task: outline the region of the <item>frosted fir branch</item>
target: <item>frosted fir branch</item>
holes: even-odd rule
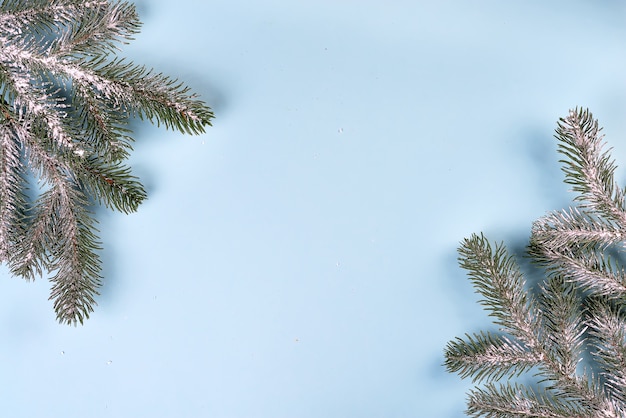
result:
[[[610,257],[610,251],[624,249],[624,193],[613,180],[614,165],[608,153],[602,151],[600,128],[589,112],[576,109],[558,124],[557,137],[561,142],[560,151],[568,159],[564,161],[567,184],[573,184],[582,207],[549,214],[534,223],[528,253],[531,260],[545,271],[546,277],[536,296],[526,288],[520,271],[501,243],[493,249],[484,237],[474,235],[459,248],[461,266],[466,269],[477,290],[486,298],[480,301],[506,332],[511,330],[513,344],[506,344],[483,333],[450,342],[446,349],[446,367],[464,377],[472,377],[477,381],[486,380],[486,385],[471,392],[467,411],[469,415],[480,417],[626,417],[626,272],[620,263]],[[515,372],[528,369],[529,364],[520,353],[520,349],[538,360],[533,369],[540,385],[535,391],[518,384],[493,384],[499,380],[516,377]],[[580,363],[585,354],[591,354],[592,364],[581,371]]]
[[[491,313],[495,323],[504,327],[505,331],[513,335],[525,344],[531,348],[536,344],[534,331],[537,327],[536,301],[524,291],[525,282],[519,269],[512,256],[508,255],[503,245],[497,245],[494,250],[487,239],[482,235],[473,235],[464,241],[459,249],[459,260],[461,267],[468,271],[468,275],[477,291],[485,298],[479,302]]]
[[[31,67],[35,68],[39,66],[54,74],[66,77],[79,85],[79,91],[85,92],[90,90],[96,93],[100,99],[108,103],[112,108],[122,112],[127,112],[129,116],[137,116],[182,132],[192,134],[204,133],[207,122],[213,117],[212,112],[196,100],[196,96],[189,93],[189,88],[182,83],[145,67],[120,59],[109,61],[103,56],[86,59],[67,59],[57,56],[38,57],[29,52],[19,51],[11,56],[12,50],[8,50],[6,60],[10,61],[15,60],[28,62]],[[23,104],[31,111],[41,111],[41,97],[36,98],[32,97]],[[13,79],[14,87],[20,94],[28,84],[29,76]],[[0,63],[2,63],[2,55],[0,51]]]
[[[567,250],[571,247],[576,247],[588,250],[594,248],[604,249],[613,245],[621,245],[626,239],[626,231],[614,222],[606,220],[601,217],[587,212],[578,208],[571,208],[565,210],[548,214],[533,223],[531,239],[532,245],[543,247],[553,251]]]
[[[136,211],[138,207],[147,197],[145,189],[135,176],[131,175],[130,169],[118,163],[108,163],[100,161],[98,158],[92,157],[80,162],[77,172],[77,181],[80,188],[84,190],[90,195],[95,196],[96,202],[124,213],[131,213]]]
[[[29,223],[22,232],[22,237],[14,246],[12,255],[9,261],[9,267],[12,273],[29,281],[34,280],[46,273],[53,270],[52,258],[50,245],[57,238],[52,232],[55,226],[55,219],[57,212],[56,196],[49,190],[38,197],[37,201],[31,207],[29,213]]]
[[[52,206],[56,208],[57,215],[56,222],[52,229],[52,236],[54,243],[50,249],[51,259],[49,268],[57,273],[50,279],[53,284],[51,291],[50,299],[54,300],[54,307],[59,321],[69,324],[73,324],[77,321],[81,323],[88,318],[96,303],[94,297],[98,295],[97,288],[101,285],[100,266],[100,261],[96,253],[100,248],[96,235],[97,231],[93,225],[93,220],[85,207],[88,203],[84,195],[69,181],[60,180],[51,190]]]
[[[195,95],[189,93],[189,88],[177,80],[168,77],[143,66],[135,65],[123,59],[107,62],[97,59],[85,62],[85,68],[82,74],[74,74],[74,78],[93,86],[107,100],[113,100],[113,104],[128,112],[133,116],[137,116],[142,119],[146,118],[159,126],[163,124],[169,129],[174,129],[190,134],[199,134],[204,132],[205,120],[212,118],[212,113],[198,102]]]
[[[481,388],[470,391],[466,413],[470,416],[475,417],[500,418],[510,418],[515,417],[526,418],[530,417],[537,418],[618,418],[617,411],[609,404],[594,405],[590,407],[579,399],[567,395],[555,396],[549,392],[536,391],[521,385],[502,384],[498,385],[490,383]]]
[[[565,281],[562,276],[553,276],[546,282],[542,284],[539,299],[542,329],[537,329],[536,332],[542,341],[542,348],[545,352],[543,358],[547,368],[546,379],[552,380],[554,385],[574,390],[578,390],[578,382],[573,388],[569,388],[573,378],[575,379],[577,368],[583,351],[584,335],[587,329],[584,323],[579,298],[573,285]]]
[[[0,189],[0,261],[7,262],[12,272],[29,280],[46,273],[53,274],[52,297],[58,320],[70,324],[82,323],[92,312],[101,278],[96,222],[88,208],[96,203],[127,213],[134,212],[146,197],[145,189],[124,163],[132,149],[133,139],[127,125],[128,118],[138,116],[184,133],[199,134],[211,125],[212,111],[183,83],[114,55],[120,45],[132,39],[140,25],[134,6],[124,1],[43,0],[0,0],[0,7]],[[25,176],[33,174],[45,190],[33,199],[24,196]]]
[[[72,21],[68,28],[51,48],[50,55],[57,55],[83,53],[93,54],[97,51],[105,54],[111,51],[119,50],[117,43],[125,43],[133,38],[139,31],[141,24],[134,8],[131,4],[118,2],[109,5],[98,2],[92,2],[91,6],[81,9],[83,17]]]
[[[590,330],[590,345],[594,348],[591,352],[601,370],[600,374],[605,379],[607,390],[611,392],[611,397],[621,404],[626,406],[626,319],[623,313],[605,298],[592,298],[588,304],[588,310],[591,314],[586,321]]]
[[[626,273],[623,268],[617,265],[610,257],[591,251],[578,250],[574,248],[554,250],[536,245],[532,243],[529,250],[530,254],[537,263],[546,267],[551,274],[562,275],[567,281],[575,284],[581,288],[599,296],[605,296],[618,299],[626,297]]]
[[[5,262],[10,260],[12,247],[18,240],[19,229],[22,224],[22,217],[26,207],[26,199],[23,192],[25,186],[24,171],[20,166],[21,150],[20,144],[16,139],[13,132],[9,127],[5,118],[5,123],[0,123],[0,262]],[[12,167],[18,167],[18,169],[12,169]]]
[[[111,3],[106,1],[56,0],[3,0],[0,4],[0,25],[3,29],[0,38],[5,45],[12,41],[24,44],[28,42],[48,46],[50,38],[54,38],[61,35],[78,22],[87,21],[91,15],[100,16],[108,11],[112,5],[114,10],[121,8],[128,12],[132,12],[136,21],[136,15],[132,6],[122,2]],[[120,12],[119,23],[109,20],[107,25],[100,25],[100,31],[111,26],[123,25],[117,30],[108,29],[109,31],[125,38],[124,24],[126,20],[122,18]]]
[[[12,102],[19,121],[27,117],[31,120],[35,120],[45,124],[47,133],[57,144],[61,148],[74,148],[74,142],[67,126],[65,109],[67,106],[61,98],[54,97],[50,87],[53,83],[47,78],[46,69],[43,65],[39,69],[38,66],[43,63],[27,51],[23,51],[16,47],[8,46],[0,49],[0,69],[3,73],[2,78],[5,82],[5,94]]]
[[[466,269],[478,292],[486,298],[480,302],[497,318],[493,322],[504,326],[503,330],[511,334],[517,341],[512,345],[479,335],[469,336],[467,340],[457,339],[446,347],[446,366],[449,371],[460,373],[463,377],[471,376],[475,379],[494,378],[526,371],[529,367],[536,366],[551,390],[577,397],[587,404],[595,407],[606,402],[601,394],[601,388],[590,386],[587,378],[582,378],[575,374],[582,349],[585,328],[573,286],[567,284],[562,278],[555,276],[543,286],[543,294],[538,302],[526,291],[523,278],[513,259],[507,253],[503,245],[498,245],[494,250],[484,236],[473,235],[470,239],[465,240],[459,249],[461,266]]]
[[[109,163],[114,163],[124,160],[129,156],[129,152],[132,148],[133,139],[130,135],[130,130],[124,128],[126,115],[118,109],[103,101],[99,93],[90,87],[79,83],[74,83],[75,92],[72,101],[75,105],[69,112],[70,117],[76,122],[76,128],[83,140],[83,144],[89,148],[88,156],[96,156],[103,161]]]
[[[445,364],[448,370],[459,374],[462,378],[471,377],[474,383],[487,382],[500,379],[504,377],[511,377],[518,376],[539,365],[543,359],[542,355],[505,336],[499,336],[482,332],[474,335],[467,334],[465,339],[458,338],[448,343],[446,350],[446,359]]]
[[[560,161],[564,164],[563,170],[566,175],[565,182],[573,186],[573,190],[580,193],[576,200],[582,201],[584,205],[618,223],[622,229],[626,229],[626,219],[624,193],[616,184],[614,178],[615,164],[610,158],[609,150],[603,152],[604,142],[597,122],[588,110],[576,109],[571,111],[568,117],[560,120],[556,133],[556,137],[559,141],[559,152],[568,158]]]

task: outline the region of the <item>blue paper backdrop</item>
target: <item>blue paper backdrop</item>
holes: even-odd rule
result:
[[[0,270],[0,347],[1,407],[6,417],[196,417],[229,418],[461,417],[469,383],[444,372],[442,351],[448,339],[491,326],[455,257],[459,240],[477,231],[522,251],[534,218],[569,204],[571,197],[562,181],[553,133],[556,121],[576,105],[588,106],[601,121],[619,164],[626,165],[626,88],[624,4],[618,1],[407,1],[305,0],[299,1],[137,0],[144,29],[122,54],[187,82],[215,109],[215,124],[204,137],[187,137],[134,121],[137,143],[131,164],[149,190],[149,200],[132,216],[100,211],[105,282],[97,309],[85,326],[74,328],[56,324],[46,279],[27,284]]]

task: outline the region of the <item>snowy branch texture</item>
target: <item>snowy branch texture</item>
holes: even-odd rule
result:
[[[502,244],[493,246],[483,235],[475,235],[463,241],[459,250],[461,267],[468,271],[470,279],[482,298],[481,302],[500,329],[498,333],[482,332],[450,341],[445,350],[445,364],[448,370],[470,378],[479,385],[469,393],[467,415],[475,417],[626,417],[626,273],[622,265],[626,240],[626,212],[625,191],[617,186],[614,179],[615,166],[604,146],[598,123],[587,110],[575,109],[559,122],[556,133],[566,181],[577,194],[578,207],[549,214],[534,223],[527,255],[546,276],[537,291],[529,288],[518,264]],[[524,383],[510,381],[524,375]]]
[[[212,111],[181,83],[116,56],[119,46],[130,40],[139,31],[140,23],[133,4],[118,1],[52,0],[0,0],[0,261],[8,265],[12,273],[30,280],[42,275],[51,275],[51,294],[58,321],[70,324],[82,323],[93,309],[101,282],[98,233],[90,207],[98,203],[125,213],[134,212],[146,197],[145,190],[124,163],[130,153],[133,140],[126,124],[129,118],[138,117],[189,134],[201,134],[213,118]]]

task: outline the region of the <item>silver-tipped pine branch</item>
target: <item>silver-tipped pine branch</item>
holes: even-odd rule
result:
[[[30,280],[45,274],[52,274],[52,298],[58,321],[70,324],[82,323],[93,310],[101,281],[100,244],[91,206],[98,203],[125,213],[134,212],[146,197],[145,189],[124,163],[132,149],[133,139],[127,125],[128,118],[137,117],[189,134],[200,134],[210,125],[213,114],[183,83],[116,56],[120,45],[132,40],[141,25],[133,4],[123,1],[43,0],[1,0],[0,5],[0,262],[7,263],[12,273]],[[33,177],[39,183],[32,187]]]

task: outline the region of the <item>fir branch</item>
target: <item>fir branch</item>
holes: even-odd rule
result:
[[[618,244],[626,240],[626,231],[614,222],[589,213],[579,208],[571,208],[565,210],[548,214],[533,223],[531,239],[531,245],[545,248],[552,251],[566,251],[573,246],[583,250],[590,250],[594,248],[605,249],[611,245]]]
[[[622,267],[616,264],[610,256],[599,253],[595,250],[585,251],[575,247],[569,248],[563,248],[559,251],[541,247],[531,242],[529,253],[537,264],[544,266],[550,274],[563,275],[567,281],[574,283],[582,289],[591,292],[596,295],[609,297],[615,299],[626,299],[626,273]]]
[[[9,267],[12,273],[27,280],[32,280],[52,270],[52,265],[50,259],[50,244],[55,238],[52,233],[52,224],[57,214],[57,208],[55,204],[54,196],[48,191],[41,195],[33,205],[29,212],[28,223],[21,232],[21,238],[14,246],[12,253],[9,259]]]
[[[515,417],[526,418],[530,417],[537,418],[597,418],[601,416],[613,416],[611,415],[596,415],[597,411],[590,411],[581,406],[577,399],[573,399],[566,396],[555,397],[552,393],[538,392],[524,386],[506,384],[496,385],[489,383],[485,387],[470,391],[466,413],[470,416],[475,417],[498,418],[510,418]]]
[[[580,193],[576,200],[583,201],[583,205],[618,223],[622,230],[626,229],[626,216],[624,204],[624,193],[616,184],[614,178],[615,165],[610,157],[609,150],[603,152],[604,142],[598,124],[589,111],[577,108],[571,111],[568,117],[560,120],[556,133],[556,137],[559,141],[559,152],[567,158],[561,161],[564,165],[563,170],[566,174],[565,183],[573,185],[573,190]]]
[[[582,317],[582,311],[580,307],[580,300],[576,293],[575,288],[571,283],[566,283],[562,276],[554,276],[542,285],[542,292],[539,299],[542,322],[541,336],[544,341],[543,345],[547,351],[544,357],[550,373],[546,375],[546,380],[554,380],[554,385],[569,385],[575,376],[578,363],[580,362],[583,349],[583,335],[586,330]]]
[[[71,56],[77,53],[94,54],[98,53],[105,54],[119,49],[116,44],[132,40],[134,35],[138,33],[141,25],[133,4],[122,2],[108,3],[104,2],[91,2],[90,7],[79,7],[77,11],[83,15],[78,18],[74,18],[68,22],[68,27],[51,47],[50,54],[55,55],[69,54]]]
[[[93,310],[101,283],[98,233],[90,206],[96,203],[126,213],[134,212],[146,197],[145,189],[124,163],[132,150],[133,139],[127,125],[128,118],[137,117],[189,134],[201,134],[211,123],[213,112],[181,82],[115,55],[121,45],[131,40],[141,26],[133,4],[124,1],[42,0],[0,0],[0,262],[7,262],[12,273],[30,280],[43,274],[53,274],[51,298],[59,321],[70,324],[82,323]],[[24,192],[27,177],[32,175],[39,181],[38,196],[30,200]]]
[[[81,324],[88,318],[96,302],[94,296],[98,295],[97,288],[101,285],[100,269],[100,261],[96,253],[100,248],[96,235],[97,231],[93,226],[94,221],[85,208],[88,203],[84,195],[70,181],[60,181],[51,189],[52,201],[52,207],[56,209],[56,222],[52,224],[50,233],[53,239],[50,245],[51,260],[49,269],[57,272],[55,276],[51,278],[53,285],[50,298],[54,300],[54,307],[59,321],[71,324],[78,320]]]
[[[67,110],[68,114],[75,123],[74,128],[76,134],[83,139],[81,143],[87,155],[97,155],[100,160],[113,163],[126,159],[132,149],[133,139],[130,135],[131,131],[125,127],[128,115],[121,111],[113,105],[102,100],[100,94],[90,86],[79,83],[73,83],[74,93],[72,100],[72,107]]]
[[[466,334],[465,340],[459,338],[448,343],[445,352],[445,365],[448,371],[458,373],[462,378],[471,377],[473,382],[478,383],[485,381],[499,380],[505,376],[510,377],[518,376],[541,364],[542,356],[506,336],[497,336],[490,333],[481,332],[473,335]]]
[[[482,333],[451,341],[445,351],[447,369],[486,384],[470,393],[467,414],[478,417],[626,417],[626,272],[619,259],[611,256],[612,252],[622,253],[625,241],[624,192],[615,185],[613,177],[615,166],[608,153],[602,151],[603,144],[597,122],[588,111],[576,109],[558,124],[559,151],[564,155],[566,183],[574,185],[581,207],[551,213],[534,223],[528,253],[531,260],[545,271],[546,276],[536,296],[526,287],[521,272],[502,244],[493,248],[482,235],[466,239],[459,249],[461,266],[468,271],[469,278],[484,298],[481,303],[512,338]],[[525,385],[495,382],[516,377],[533,369],[538,385],[535,390]],[[580,362],[586,355],[590,355],[593,364],[581,370]]]
[[[613,399],[621,404],[626,406],[626,320],[623,312],[620,313],[618,309],[605,298],[592,298],[587,306],[591,317],[587,320],[590,330],[590,344],[596,349],[591,353],[602,370],[601,374],[606,382],[606,386]]]
[[[3,0],[0,4],[0,25],[3,29],[0,36],[3,42],[12,41],[20,43],[38,43],[46,48],[50,41],[57,43],[54,38],[61,36],[68,28],[83,27],[92,27],[92,37],[105,45],[112,40],[115,36],[129,39],[136,31],[139,24],[134,6],[125,2],[70,0]],[[104,19],[105,25],[98,24],[88,25],[98,17],[102,18],[108,16],[115,18]],[[80,43],[71,43],[71,37],[65,37],[63,44],[73,45],[77,51]]]
[[[524,291],[525,282],[513,257],[508,255],[503,245],[498,245],[493,249],[488,241],[482,234],[479,236],[474,234],[469,239],[465,239],[459,249],[459,260],[461,267],[468,271],[468,275],[477,290],[484,298],[480,302],[490,313],[495,318],[494,322],[516,337],[531,348],[535,345],[534,327],[536,327],[536,303],[533,298]]]
[[[197,134],[204,133],[205,122],[213,117],[212,112],[196,100],[196,96],[189,93],[189,88],[177,80],[168,77],[143,66],[135,65],[122,59],[104,63],[99,59],[92,59],[83,63],[86,69],[78,73],[74,73],[74,78],[81,82],[86,81],[91,84],[106,98],[113,97],[117,98],[116,104],[129,113],[142,119],[146,118],[158,125],[163,124],[168,128],[191,134]]]
[[[88,195],[94,196],[98,204],[103,204],[107,207],[112,208],[125,213],[135,212],[140,204],[148,197],[142,185],[135,177],[130,174],[130,169],[118,163],[106,163],[95,157],[81,159],[77,164],[79,166],[77,170],[78,183],[81,190],[85,190]]]
[[[554,392],[562,392],[576,397],[596,410],[607,402],[600,387],[589,386],[590,382],[575,375],[582,344],[582,335],[585,330],[580,314],[576,309],[578,300],[574,293],[574,288],[558,276],[552,277],[543,288],[544,293],[538,302],[528,293],[521,272],[502,244],[496,246],[495,251],[484,236],[474,235],[462,243],[459,249],[461,266],[468,271],[468,275],[478,292],[486,298],[480,302],[497,319],[493,320],[518,340],[517,347],[510,344],[496,344],[490,339],[474,337],[467,342],[458,340],[447,348],[445,353],[448,370],[460,373],[463,377],[471,375],[479,380],[483,378],[519,374],[533,366],[538,366],[545,382],[549,382],[548,389]],[[520,342],[525,347],[526,355],[520,355]],[[477,363],[472,366],[465,364],[473,360]],[[502,352],[509,349],[508,357]],[[497,358],[495,349],[499,349]]]
[[[21,155],[21,146],[14,133],[10,128],[10,124],[0,122],[0,262],[10,261],[12,248],[19,239],[20,228],[23,226],[22,219],[26,206],[26,197],[23,191],[26,186],[25,173],[20,163]]]

